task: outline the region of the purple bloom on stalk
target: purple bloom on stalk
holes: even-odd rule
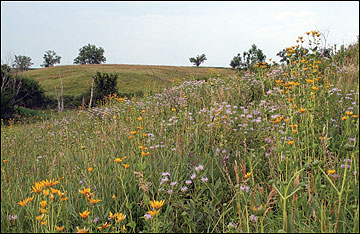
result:
[[[266,157],[270,156],[270,154],[271,153],[267,152],[265,154]]]
[[[344,159],[343,162],[347,162],[345,161],[351,162],[351,159]]]
[[[175,180],[175,182],[171,182],[170,185],[173,186],[177,185],[178,184]]]
[[[356,140],[356,138],[349,138],[350,143],[351,142],[355,142]]]
[[[92,221],[95,223],[97,223],[99,221],[99,217],[97,217]]]
[[[173,190],[168,190],[167,192],[170,196],[173,192]]]
[[[235,228],[235,225],[231,222],[229,222],[228,226],[233,227],[231,228]]]
[[[196,174],[192,174],[190,178],[193,180],[196,178]]]
[[[188,185],[192,183],[192,181],[190,180],[186,180],[185,183],[186,184]]]
[[[253,221],[257,222],[257,217],[256,216],[252,214],[252,215],[249,216],[249,218]]]
[[[188,189],[189,188],[185,186],[181,188],[181,192],[186,192]]]
[[[149,214],[147,212],[144,216],[145,219],[151,219],[153,217]]]
[[[161,180],[161,184],[164,183],[165,183],[169,181],[168,177],[163,178]]]
[[[12,221],[17,219],[18,218],[17,215],[11,215],[10,213],[9,218],[9,220]]]
[[[207,177],[203,177],[200,179],[204,182],[207,182],[208,180],[208,178]]]
[[[195,169],[197,172],[203,170],[204,169],[203,165],[199,165],[198,167],[195,167]]]
[[[341,164],[340,168],[341,166],[341,168],[345,168],[345,164]],[[347,168],[350,168],[350,165],[347,165]]]
[[[168,172],[164,172],[163,171],[162,176],[170,176],[170,173]]]

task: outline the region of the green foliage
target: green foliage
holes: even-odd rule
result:
[[[15,55],[15,59],[14,62],[13,67],[21,71],[25,71],[29,69],[33,64],[31,61],[31,58],[27,56],[23,56],[19,55],[20,56]]]
[[[231,68],[236,68],[240,70],[248,70],[248,69],[252,70],[254,65],[257,63],[260,63],[265,62],[266,57],[262,51],[262,50],[258,48],[254,43],[249,50],[244,52],[243,53],[242,58],[240,54],[239,54],[232,59],[230,63]]]
[[[15,111],[15,106],[21,106],[29,108],[38,108],[44,105],[45,99],[44,91],[39,85],[38,81],[22,77],[15,73],[6,65],[2,65],[1,70],[1,108],[1,118],[6,119],[12,117]]]
[[[110,96],[114,94],[118,94],[117,87],[116,89],[117,85],[118,74],[114,74],[106,73],[96,72],[96,74],[94,77],[93,101],[94,104],[99,101],[103,99],[105,97]]]
[[[104,56],[104,49],[101,47],[97,48],[95,45],[91,45],[89,42],[89,44],[84,46],[80,49],[79,50],[79,55],[74,60],[74,64],[100,64],[106,61],[106,59]]]
[[[189,58],[190,62],[197,66],[197,67],[206,60],[208,59],[206,58],[205,54],[201,54],[203,55],[199,55],[195,58],[193,57]]]
[[[58,63],[60,63],[61,56],[56,55],[56,52],[54,51],[49,50],[47,51],[46,51],[43,57],[44,60],[44,64],[40,65],[43,67],[49,67],[53,66]]]

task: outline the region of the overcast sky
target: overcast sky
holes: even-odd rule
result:
[[[285,47],[295,45],[297,37],[311,30],[319,30],[328,34],[328,41],[330,45],[337,44],[349,44],[355,42],[359,33],[359,1],[319,2],[308,1],[304,2],[149,2],[20,2],[1,1],[1,53],[2,64],[10,54],[31,56],[34,67],[39,67],[43,62],[43,56],[46,50],[53,50],[62,57],[60,65],[71,65],[77,56],[81,47],[90,43],[105,49],[106,64],[136,64],[159,65],[192,66],[188,58],[204,53],[208,59],[202,66],[212,66],[229,67],[230,60],[239,53],[249,50],[252,44],[256,44],[268,57],[280,61],[276,54]]]

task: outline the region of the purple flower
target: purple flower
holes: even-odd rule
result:
[[[186,192],[188,189],[189,188],[185,186],[181,188],[181,192]]]
[[[265,154],[266,157],[270,156],[270,154],[271,153],[267,152]]]
[[[193,180],[196,178],[196,174],[192,174],[190,178]]]
[[[208,180],[208,178],[207,177],[203,177],[200,179],[204,182],[207,182]]]
[[[195,169],[197,172],[203,170],[204,169],[203,165],[199,165],[198,167],[195,167]]]
[[[175,181],[176,182],[171,182],[170,185],[173,186],[177,185],[179,183]]]
[[[168,190],[167,192],[170,196],[173,192],[173,190]]]
[[[344,159],[343,162],[346,162],[347,161],[351,163],[351,159]]]
[[[169,181],[168,177],[163,178],[161,179],[161,183],[165,183]]]
[[[97,223],[99,221],[99,217],[97,217],[92,221],[95,223]]]
[[[162,176],[170,176],[170,173],[168,172],[164,172],[163,171]]]
[[[235,225],[231,222],[229,222],[228,226],[233,227],[231,228],[235,228]]]
[[[17,215],[11,215],[10,213],[9,218],[9,220],[12,221],[17,219],[18,218]]]
[[[341,164],[340,168],[341,166],[341,168],[345,168],[345,164]],[[347,168],[350,168],[350,165],[347,165]]]
[[[350,143],[351,142],[355,142],[356,140],[356,138],[349,138]]]
[[[145,219],[151,219],[153,217],[149,214],[147,212],[144,216]]]
[[[186,180],[185,183],[186,184],[188,185],[192,183],[192,181],[190,180]]]
[[[244,191],[245,190],[248,194],[249,190],[249,186],[247,186],[241,185],[240,188],[241,191]]]
[[[252,215],[249,216],[249,217],[252,221],[257,222],[257,217],[256,216],[252,214]]]

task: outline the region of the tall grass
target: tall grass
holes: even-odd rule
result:
[[[352,69],[354,62],[339,63],[336,58],[323,59],[314,51],[302,57],[295,56],[297,50],[301,50],[306,45],[300,44],[288,49],[290,65],[282,69],[263,64],[256,65],[258,71],[236,78],[213,73],[205,80],[186,81],[155,95],[146,95],[141,99],[129,99],[110,95],[105,106],[73,112],[68,112],[61,118],[22,125],[1,126],[1,198],[1,230],[5,232],[73,232],[77,231],[98,232],[110,231],[123,232],[347,232],[359,232],[359,171],[359,69]],[[317,31],[308,34],[308,40],[318,41]],[[352,56],[358,62],[356,49]]]

